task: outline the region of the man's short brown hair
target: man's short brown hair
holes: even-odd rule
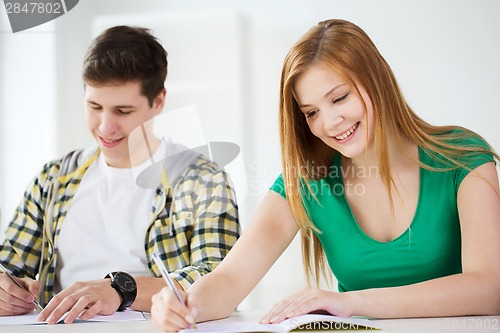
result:
[[[146,28],[125,26],[116,26],[106,30],[94,39],[88,50],[84,60],[82,76],[85,84],[100,86],[111,83],[123,83],[132,81],[141,82],[141,92],[148,100],[151,107],[155,98],[164,88],[168,64],[166,51],[156,38]]]

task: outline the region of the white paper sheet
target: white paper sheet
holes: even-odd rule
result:
[[[88,321],[97,321],[101,322],[108,321],[142,321],[146,320],[142,312],[130,310],[128,310],[121,312],[116,312],[112,315],[106,316],[99,315],[87,320]],[[36,318],[40,312],[32,312],[26,315],[14,316],[10,316],[0,317],[0,326],[17,325],[43,325],[47,323],[43,322],[38,322]],[[83,320],[77,319],[74,323],[80,322],[84,322]],[[65,316],[64,315],[59,322],[62,322],[64,320]]]

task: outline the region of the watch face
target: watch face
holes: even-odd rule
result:
[[[115,282],[122,290],[127,292],[129,291],[133,291],[136,289],[136,285],[135,281],[130,275],[122,273],[116,273],[114,277],[115,279],[114,283]]]

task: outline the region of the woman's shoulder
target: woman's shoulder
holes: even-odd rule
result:
[[[286,199],[286,193],[284,181],[282,172],[280,173],[272,185],[269,189],[270,190],[280,195],[284,198]]]
[[[457,126],[445,131],[439,132],[433,135],[437,139],[443,144],[447,144],[456,149],[460,149],[464,147],[468,150],[473,150],[474,148],[485,149],[491,151],[493,150],[489,144],[482,136],[475,132],[469,129],[462,127]]]
[[[498,160],[498,156],[490,145],[483,137],[471,130],[461,127],[454,127],[449,130],[440,132],[432,135],[433,141],[426,147],[421,147],[423,153],[421,156],[421,162],[426,165],[437,171],[449,171],[453,174],[457,188],[465,177],[473,170],[480,165]]]

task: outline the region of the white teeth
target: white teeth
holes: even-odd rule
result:
[[[358,123],[357,123],[352,126],[352,127],[342,134],[338,136],[335,136],[335,139],[340,140],[342,140],[350,136],[356,129],[358,125]]]
[[[107,140],[103,138],[101,139],[106,143],[113,143],[119,140]]]

